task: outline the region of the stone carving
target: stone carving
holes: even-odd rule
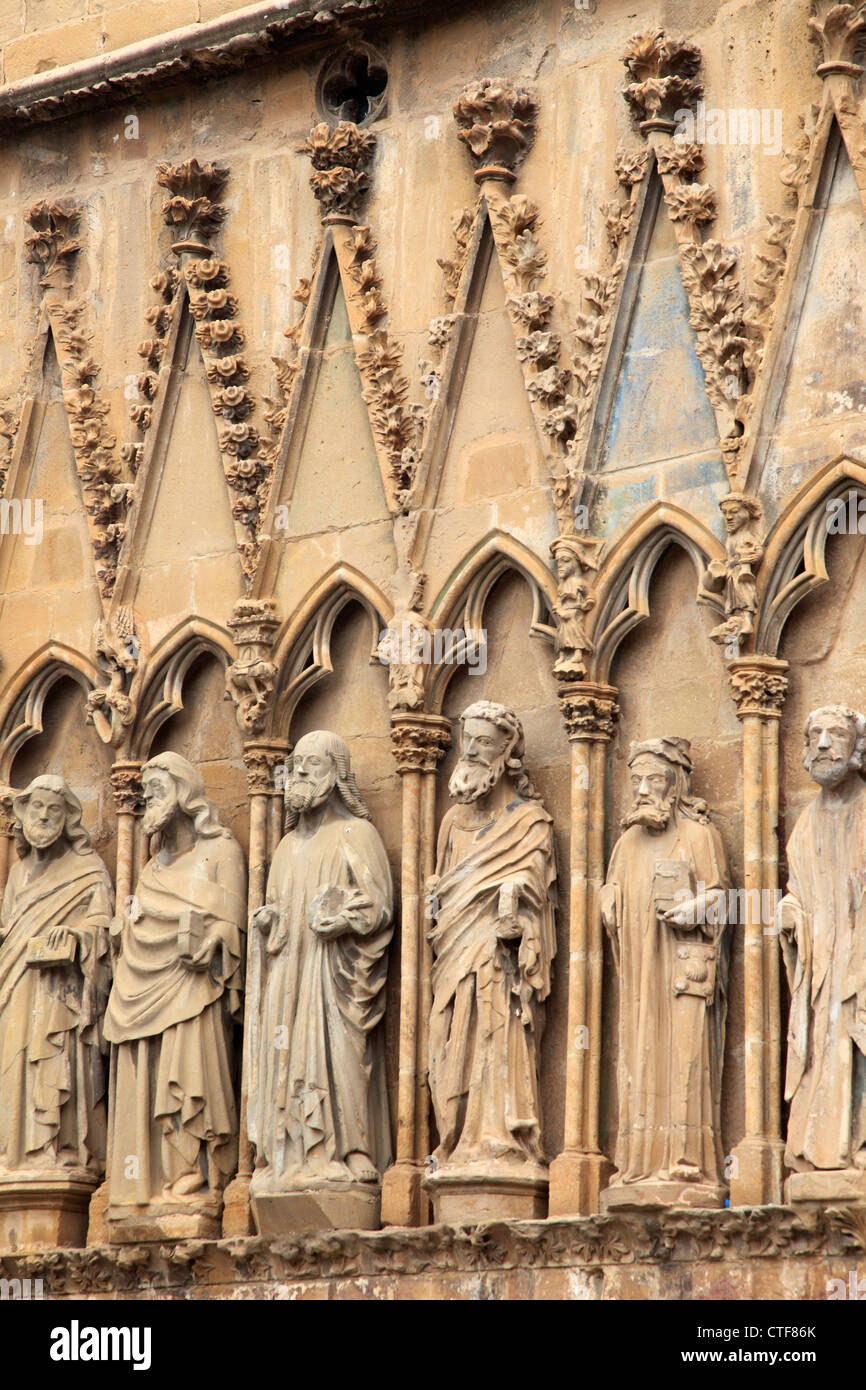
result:
[[[227,215],[227,208],[215,200],[223,191],[229,175],[228,168],[215,164],[200,165],[197,159],[193,158],[178,165],[157,164],[157,183],[168,190],[171,195],[164,204],[162,210],[165,223],[180,230],[180,239],[171,246],[175,255],[186,251],[201,257],[211,255],[212,234]]]
[[[237,1147],[237,1119],[232,1080],[231,1023],[240,1016],[246,908],[246,871],[242,851],[231,833],[221,827],[198,772],[184,757],[170,752],[154,757],[142,769],[145,809],[142,825],[152,851],[123,915],[112,923],[112,937],[119,952],[105,1020],[105,1037],[113,1044],[112,1125],[109,1221],[110,1239],[121,1240],[216,1233],[221,1191],[234,1171]]]
[[[710,637],[720,645],[737,644],[753,632],[753,623],[758,604],[757,588],[753,567],[759,564],[764,554],[762,539],[763,522],[760,503],[748,494],[732,491],[720,500],[719,506],[724,518],[727,535],[725,560],[712,561],[702,577],[702,587],[710,592],[724,594],[725,620],[711,631]]]
[[[799,816],[788,843],[788,890],[778,906],[776,919],[791,992],[785,1095],[790,1104],[785,1162],[795,1171],[785,1187],[788,1199],[866,1198],[866,872],[863,855],[866,832],[866,790],[861,773],[866,745],[866,717],[848,707],[830,706],[813,711],[806,721],[804,764],[821,791]]]
[[[297,151],[308,155],[313,166],[310,185],[319,204],[323,223],[334,221],[351,223],[357,220],[363,196],[369,187],[368,167],[375,151],[376,137],[372,132],[359,130],[351,121],[340,121],[335,128],[323,122],[313,127],[307,139]]]
[[[669,38],[659,29],[647,34],[636,34],[629,39],[623,61],[634,80],[624,89],[624,95],[643,131],[657,129],[670,133],[675,127],[678,112],[702,96],[703,88],[695,78],[701,63],[701,53],[697,46],[681,38]]]
[[[180,273],[177,267],[169,266],[151,279],[151,287],[159,297],[159,302],[149,307],[144,315],[153,335],[139,343],[137,351],[150,370],[138,379],[138,387],[144,398],[144,404],[134,404],[129,411],[130,420],[144,433],[148,430],[152,422],[152,403],[158,384],[157,372],[164,358],[166,338],[177,307],[176,291],[180,282]],[[130,443],[122,446],[121,453],[134,475],[141,461],[142,444]]]
[[[21,856],[11,869],[4,894],[0,930],[0,1076],[3,1082],[0,1109],[0,1244],[7,1246],[11,1229],[18,1243],[84,1243],[87,1224],[87,1201],[100,1176],[105,1157],[106,1073],[101,1025],[110,979],[108,928],[114,905],[111,881],[82,824],[82,806],[62,777],[44,774],[13,798],[14,830]],[[29,1212],[27,1191],[35,1197]]]
[[[435,875],[430,884],[433,1001],[430,1028],[430,1084],[439,1136],[435,1172],[424,1181],[433,1195],[438,1220],[501,1215],[536,1215],[544,1210],[547,1171],[542,1147],[538,1065],[545,1001],[549,994],[554,953],[555,868],[551,822],[525,766],[524,733],[517,715],[500,704],[482,700],[469,706],[461,717],[461,754],[448,788],[457,804],[446,813],[440,831]]]
[[[445,280],[445,294],[450,306],[457,297],[460,282],[467,258],[475,221],[475,209],[465,208],[453,216],[451,224],[457,251],[452,259],[437,258],[437,263],[443,272]]]
[[[135,707],[130,691],[139,663],[139,645],[135,632],[134,614],[130,608],[125,606],[116,608],[108,620],[97,622],[94,641],[97,663],[106,676],[106,683],[89,692],[85,704],[85,721],[94,726],[103,742],[116,747],[122,740],[124,731],[134,721]]]
[[[863,38],[866,33],[866,7],[861,3],[838,3],[834,0],[812,0],[812,17],[808,19],[809,40],[820,49],[823,60],[815,71],[823,77],[831,73],[840,73],[855,77],[862,76],[863,66],[854,60],[862,48]]]
[[[588,571],[597,571],[604,542],[595,538],[575,536],[558,537],[550,546],[556,564],[558,579],[557,601],[553,608],[553,614],[556,624],[554,673],[560,681],[583,680],[587,673],[586,658],[593,652],[593,645],[586,635],[584,628],[585,616],[595,605],[596,600],[586,576]]]
[[[248,737],[262,734],[277,674],[275,663],[268,659],[280,621],[274,599],[244,599],[237,601],[227,625],[232,632],[238,649],[238,657],[226,670],[227,693],[235,703],[239,726]]]
[[[634,802],[623,822],[624,832],[614,847],[600,901],[602,920],[610,938],[620,985],[618,1080],[619,1118],[616,1152],[617,1173],[601,1198],[606,1207],[678,1204],[713,1207],[723,1203],[725,1193],[720,1128],[720,1102],[727,986],[726,894],[730,884],[722,838],[708,820],[706,803],[692,795],[690,746],[686,739],[668,737],[631,744],[628,758]]]
[[[480,183],[486,179],[496,179],[509,183],[514,181],[517,169],[533,144],[538,113],[538,106],[528,91],[497,79],[483,79],[464,88],[453,108],[459,139],[466,144],[475,169],[475,180]]]
[[[388,666],[389,682],[388,703],[390,710],[417,711],[423,706],[425,677],[431,658],[431,630],[429,622],[419,613],[427,577],[404,562],[398,566],[391,584],[394,612],[388,627],[382,635],[376,651],[380,661]]]
[[[247,1108],[250,1141],[256,1146],[257,1159],[250,1190],[254,1217],[262,1233],[308,1226],[378,1226],[380,1175],[390,1161],[391,1147],[380,1021],[384,1014],[387,949],[392,933],[392,885],[387,856],[351,773],[348,746],[337,735],[320,730],[301,737],[294,750],[286,794],[289,829],[276,851],[269,873],[265,904],[251,918],[254,932],[248,1008],[252,1073]]]
[[[748,306],[743,315],[748,341],[744,354],[744,365],[754,376],[759,369],[775,315],[775,305],[787,258],[788,249],[794,224],[793,217],[770,213],[766,217],[767,226],[762,236],[768,251],[757,251],[755,258],[759,266],[754,275],[754,285]]]
[[[41,201],[28,210],[25,219],[33,230],[33,234],[25,239],[25,254],[27,262],[43,267],[39,283],[41,287],[57,290],[68,290],[71,286],[70,259],[81,250],[81,243],[74,236],[81,214],[81,205],[68,199],[53,202]]]

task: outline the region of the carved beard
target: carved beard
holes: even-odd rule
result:
[[[51,826],[42,826],[30,819],[26,818],[22,827],[26,841],[32,848],[46,849],[58,840],[64,831],[64,822],[58,827]]]
[[[622,828],[627,829],[633,825],[639,825],[653,832],[660,832],[667,828],[671,818],[672,806],[671,801],[661,802],[653,800],[634,805],[622,820]]]
[[[494,787],[505,769],[506,758],[502,754],[490,765],[469,761],[462,757],[456,766],[449,782],[449,794],[457,801],[462,804],[470,803],[482,797]]]
[[[300,778],[296,775],[290,779],[287,790],[287,801],[294,812],[301,814],[319,805],[329,797],[334,785],[333,774],[327,772],[318,778]]]
[[[806,769],[812,779],[821,786],[833,787],[839,783],[850,768],[850,763],[848,759],[841,757],[833,757],[829,753],[819,752],[805,760]]]
[[[145,835],[150,836],[164,829],[170,822],[176,809],[177,803],[146,806],[143,817],[142,826]]]

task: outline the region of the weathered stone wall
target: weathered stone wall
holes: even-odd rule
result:
[[[487,670],[439,669],[425,692],[425,711],[453,719],[475,698],[505,701],[524,722],[529,767],[554,818],[559,890],[557,966],[541,1055],[545,1151],[552,1160],[569,1141],[565,1125],[570,971],[587,964],[573,953],[571,750],[553,676],[551,543],[580,505],[604,548],[589,628],[596,647],[588,677],[616,688],[620,715],[610,748],[603,801],[606,856],[629,798],[629,742],[670,733],[691,739],[696,793],[708,801],[739,887],[745,872],[742,727],[729,683],[731,652],[708,636],[722,617],[701,587],[704,566],[724,553],[719,498],[739,487],[760,502],[766,558],[757,570],[760,608],[741,655],[778,656],[790,663],[780,725],[781,847],[812,792],[801,763],[804,716],[829,700],[863,705],[862,537],[820,530],[827,496],[865,489],[862,367],[866,338],[862,93],[856,73],[816,75],[805,0],[729,5],[590,3],[453,3],[429,12],[383,0],[313,22],[298,6],[203,32],[204,57],[190,38],[135,57],[105,74],[52,70],[233,12],[218,0],[128,5],[0,1],[2,53],[0,192],[0,374],[8,499],[43,498],[44,537],[0,536],[0,780],[17,787],[45,768],[64,773],[81,797],[97,849],[114,869],[115,817],[107,779],[114,755],[84,718],[86,693],[105,682],[94,653],[94,627],[122,605],[133,609],[141,656],[124,754],[140,760],[169,747],[192,758],[240,843],[249,846],[243,736],[223,695],[224,669],[236,654],[227,620],[244,592],[277,601],[275,735],[290,744],[315,727],[340,731],[399,884],[404,850],[400,777],[391,751],[387,671],[373,657],[378,632],[392,616],[394,571],[405,554],[425,581],[421,609],[433,625],[487,629]],[[315,121],[322,63],[362,40],[382,53],[389,77],[365,194],[352,227],[323,225],[302,147]],[[626,40],[662,27],[699,45],[705,117],[695,187],[655,160],[622,95]],[[451,116],[455,99],[479,74],[528,87],[539,106],[536,131],[514,187],[478,183]],[[213,309],[171,276],[189,266],[156,171],[194,158],[229,170],[203,262],[221,262]],[[723,1108],[725,1154],[745,1137],[746,1044],[744,923],[733,924]],[[684,1271],[603,1269],[604,1296],[714,1296],[737,1281],[704,1250]],[[113,482],[131,489],[113,519],[123,529],[109,563],[93,549],[92,435],[100,427]],[[558,1272],[442,1274],[517,1296],[599,1296],[578,1264]],[[616,980],[605,945],[600,1092],[602,1149],[611,1156],[616,1138]],[[556,365],[572,374],[551,387],[513,308],[517,292],[552,296],[546,327],[564,340]],[[818,1296],[832,1260],[805,1250],[802,1262],[768,1256],[750,1288]],[[51,280],[58,242],[27,246],[40,229],[27,209],[67,199],[80,205],[70,253]],[[414,405],[413,505],[395,498],[388,427]],[[239,463],[263,459],[262,526],[253,543],[239,516]],[[401,952],[394,945],[386,1022],[391,1109],[396,1118]],[[369,365],[383,332],[403,353],[391,398]],[[376,1296],[419,1296],[419,1273],[370,1276]],[[689,246],[714,246],[729,268],[696,284]],[[758,113],[748,140],[731,137],[731,110]],[[455,750],[440,763],[437,817],[444,812]],[[248,397],[241,417],[217,395],[228,384]],[[240,420],[256,430],[251,454],[229,436]],[[342,1297],[336,1274],[304,1286]],[[206,325],[232,321],[241,332],[208,339]]]

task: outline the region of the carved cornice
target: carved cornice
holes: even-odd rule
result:
[[[779,719],[788,687],[787,672],[789,668],[786,661],[768,657],[756,656],[736,659],[728,665],[729,677],[732,694],[737,706],[737,716],[741,719],[748,715],[758,715],[766,719]]]
[[[514,181],[518,167],[531,148],[534,141],[539,107],[527,89],[496,79],[482,79],[464,88],[453,108],[454,118],[458,127],[458,138],[466,145],[475,168],[475,178],[478,183],[491,179],[509,183]]]
[[[54,201],[41,201],[33,205],[25,215],[25,219],[35,233],[24,240],[26,261],[42,268],[40,287],[68,291],[71,287],[70,259],[81,250],[81,243],[73,236],[81,215],[81,203],[68,199]]]
[[[313,166],[310,185],[319,204],[323,224],[335,222],[352,223],[357,221],[363,197],[369,187],[368,168],[375,152],[376,138],[372,132],[362,131],[352,122],[342,121],[334,128],[324,122],[313,127],[305,143],[297,151],[307,154]]]
[[[701,54],[698,47],[682,38],[669,38],[659,29],[650,33],[633,35],[628,41],[623,60],[633,80],[623,92],[643,132],[654,130],[673,132],[677,112],[688,107],[702,95],[704,89],[695,78],[701,64]]]
[[[276,665],[267,658],[281,622],[274,599],[242,599],[237,602],[227,623],[238,649],[238,658],[226,669],[226,689],[235,705],[237,719],[241,729],[249,736],[262,733],[269,713],[277,672]]]
[[[287,762],[290,750],[287,742],[251,742],[245,746],[243,756],[247,774],[247,787],[249,795],[271,795],[283,789],[277,785],[276,769]]]
[[[116,814],[139,814],[143,807],[143,797],[141,775],[142,761],[117,761],[110,770],[110,777]]]
[[[419,714],[394,714],[391,723],[391,736],[398,772],[402,774],[410,772],[433,772],[451,743],[451,729],[449,721],[439,716]]]
[[[476,1226],[441,1225],[373,1231],[330,1231],[319,1234],[288,1234],[275,1238],[256,1236],[129,1246],[96,1246],[0,1255],[0,1274],[7,1279],[43,1279],[45,1297],[77,1297],[129,1292],[187,1299],[192,1289],[210,1290],[213,1298],[238,1285],[274,1285],[311,1280],[450,1275],[567,1268],[590,1270],[606,1266],[727,1266],[732,1276],[754,1261],[859,1257],[866,1249],[862,1216],[851,1209],[800,1211],[782,1205],[714,1211],[667,1209],[651,1215],[633,1213],[547,1221],[499,1221]]]
[[[608,741],[612,738],[620,712],[617,702],[617,688],[592,682],[576,682],[559,686],[558,695],[569,741]]]
[[[816,70],[822,78],[837,73],[855,77],[862,76],[863,65],[854,61],[855,55],[861,52],[866,30],[866,3],[837,3],[833,0],[812,0],[812,16],[808,21],[809,39],[820,51],[822,59]]]
[[[118,50],[9,84],[0,95],[0,129],[7,130],[60,119],[89,110],[103,109],[178,83],[193,84],[271,61],[294,48],[345,43],[347,23],[355,30],[386,18],[393,21],[429,13],[429,0],[310,0],[289,0],[280,8],[268,0],[256,7],[188,26]],[[455,8],[463,0],[438,0],[438,11]]]

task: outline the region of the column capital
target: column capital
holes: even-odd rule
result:
[[[142,809],[142,788],[141,771],[143,764],[141,760],[118,760],[113,765],[109,773],[114,799],[115,810],[117,814],[139,814]]]
[[[286,762],[292,747],[286,740],[248,741],[244,747],[243,758],[247,773],[247,790],[250,795],[269,795],[282,790],[276,783],[275,772],[278,766]]]
[[[559,685],[558,695],[569,741],[609,741],[613,734],[620,711],[617,703],[618,689],[614,687],[590,681],[582,681]]]
[[[789,666],[786,661],[768,656],[753,655],[736,659],[729,664],[729,680],[733,697],[737,706],[737,716],[741,719],[748,715],[758,715],[764,718],[779,719],[788,687],[787,673]]]
[[[392,715],[391,726],[391,736],[398,773],[418,772],[433,772],[452,742],[450,721],[441,716],[417,713],[401,713]]]

